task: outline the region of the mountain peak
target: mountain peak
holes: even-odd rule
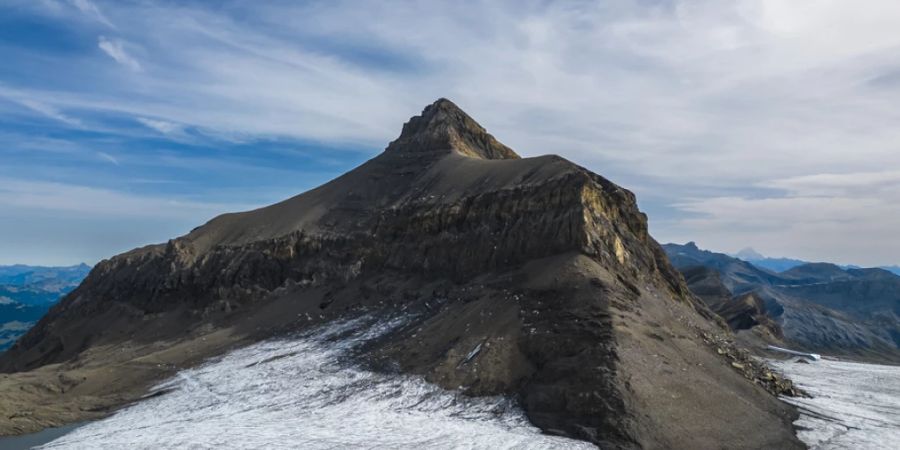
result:
[[[761,254],[752,248],[750,247],[746,247],[741,250],[734,255],[736,258],[741,259],[747,261],[756,260],[760,260],[765,259],[765,256]]]
[[[447,98],[441,97],[431,104],[426,107],[426,109],[435,108],[440,110],[451,111],[457,111],[461,113],[466,114],[457,105]]]
[[[386,152],[408,154],[430,154],[454,151],[465,156],[482,159],[518,159],[519,157],[513,150],[499,142],[480,125],[453,102],[445,98],[441,98],[426,107],[420,115],[413,117],[404,125],[400,136],[387,147]]]

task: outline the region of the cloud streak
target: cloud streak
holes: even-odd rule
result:
[[[587,2],[501,1],[402,3],[392,1],[274,2],[250,6],[234,2],[214,9],[199,3],[144,2],[134,3],[71,1],[71,6],[91,22],[74,24],[97,55],[81,54],[63,60],[80,84],[75,86],[49,76],[38,83],[0,79],[42,109],[28,107],[36,113],[72,125],[93,126],[101,118],[118,118],[122,133],[144,133],[174,141],[185,141],[186,129],[229,146],[255,142],[284,141],[321,143],[332,154],[342,148],[365,148],[371,156],[397,135],[401,123],[437,97],[451,97],[500,138],[525,155],[559,153],[635,190],[650,216],[652,231],[660,240],[696,240],[706,246],[730,251],[750,245],[770,253],[869,264],[897,263],[900,247],[889,228],[900,214],[896,209],[899,129],[900,69],[894,53],[899,44],[900,3],[889,1],[738,0],[725,2],[699,0]],[[840,233],[856,237],[852,247],[836,242]],[[41,60],[43,72],[61,69]],[[59,12],[35,10],[58,21]]]
[[[28,95],[18,91],[5,88],[0,83],[0,99],[6,99],[41,115],[41,116],[55,120],[71,126],[79,127],[83,124],[77,119],[69,116],[61,112],[55,107],[41,101],[29,97]]]
[[[101,50],[118,63],[132,70],[137,72],[142,70],[140,63],[126,51],[124,42],[120,40],[112,40],[100,35],[98,42],[98,46]]]
[[[107,161],[116,166],[120,165],[119,161],[116,158],[109,154],[105,152],[97,152],[97,155],[101,158]]]
[[[0,235],[15,237],[3,243],[4,252],[0,256],[0,264],[12,264],[23,261],[23,255],[27,255],[28,261],[38,264],[52,264],[84,261],[92,264],[111,255],[144,245],[163,241],[160,235],[176,236],[185,233],[195,226],[218,214],[228,211],[238,205],[202,202],[171,196],[153,196],[129,194],[119,191],[75,184],[44,182],[0,177]],[[241,208],[253,207],[244,203]]]
[[[176,124],[170,122],[141,117],[138,117],[136,120],[143,125],[164,135],[172,134],[181,131],[182,127]]]
[[[226,212],[236,205],[210,203],[181,199],[174,196],[166,197],[135,195],[109,189],[104,189],[87,186],[62,183],[40,182],[10,178],[0,178],[0,207],[7,217],[11,216],[10,211],[39,211],[60,212],[86,217],[106,217],[191,219],[200,222],[219,214]]]
[[[70,0],[70,3],[82,13],[93,18],[94,19],[110,28],[116,28],[107,18],[97,6],[89,0]]]

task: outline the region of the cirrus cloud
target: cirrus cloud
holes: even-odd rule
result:
[[[140,63],[125,50],[125,43],[121,40],[115,40],[100,36],[98,42],[98,47],[106,53],[110,57],[118,63],[134,71],[138,71],[142,70]]]
[[[524,155],[560,153],[636,191],[650,218],[653,235],[662,240],[696,240],[708,247],[731,251],[751,245],[768,253],[862,264],[896,264],[900,250],[891,228],[898,218],[895,176],[899,167],[900,67],[896,60],[900,3],[887,0],[797,0],[544,1],[404,2],[385,0],[367,1],[228,3],[213,8],[205,4],[152,1],[129,3],[99,1],[58,4],[53,8],[21,6],[76,30],[97,55],[86,53],[55,59],[19,57],[50,75],[36,80],[0,80],[43,110],[34,113],[68,120],[123,140],[135,133],[186,143],[185,130],[203,130],[189,140],[214,139],[224,149],[216,158],[232,158],[228,150],[255,142],[293,142],[305,154],[319,152],[331,157],[349,147],[373,155],[397,134],[401,123],[437,97],[451,97],[497,136]],[[61,4],[91,20],[66,22]],[[108,63],[108,56],[129,71]],[[852,245],[839,240],[852,235]]]

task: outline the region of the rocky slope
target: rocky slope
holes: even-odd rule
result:
[[[6,430],[22,430],[80,416],[78,410],[96,414],[138,395],[148,382],[225,348],[345,315],[403,311],[410,323],[369,346],[359,357],[376,369],[419,374],[443,387],[464,389],[472,395],[507,394],[519,397],[531,421],[547,432],[591,441],[605,448],[800,448],[790,425],[796,413],[771,394],[791,391],[789,382],[777,378],[734,346],[726,326],[690,292],[647,229],[647,222],[630,192],[555,155],[524,159],[500,143],[450,101],[440,99],[404,125],[402,133],[382,154],[327,184],[277,204],[254,211],[220,216],[183,237],[120,255],[98,264],[87,279],[0,359],[0,369],[13,373],[0,382],[0,394],[18,389],[38,393],[13,400],[28,406],[45,390],[57,390],[56,404],[7,422]],[[102,382],[121,375],[126,379],[101,390]]]
[[[730,324],[735,331],[751,330],[766,340],[782,341],[787,345],[825,354],[849,356],[896,363],[900,361],[900,277],[884,269],[844,269],[834,264],[806,263],[778,273],[757,268],[751,264],[723,254],[700,250],[692,242],[685,245],[668,244],[664,246],[672,261],[683,273],[691,289]]]

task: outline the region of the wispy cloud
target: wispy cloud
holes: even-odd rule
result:
[[[9,217],[11,211],[54,211],[75,214],[84,217],[144,218],[148,217],[178,219],[190,218],[200,222],[214,215],[225,212],[237,205],[209,203],[187,200],[174,196],[156,196],[136,195],[113,190],[73,184],[52,182],[40,182],[10,178],[0,178],[0,209],[5,211],[3,215]],[[246,208],[250,205],[240,205]]]
[[[139,117],[136,120],[143,125],[162,134],[167,135],[182,131],[182,127],[179,125],[168,121]]]
[[[111,28],[115,28],[115,26],[94,3],[89,0],[70,0],[70,3],[74,6],[81,12],[93,18],[99,22]]]
[[[22,105],[49,118],[54,119],[72,126],[80,126],[81,122],[78,120],[62,113],[54,107],[41,102],[25,98],[16,100]]]
[[[134,71],[141,71],[142,69],[140,63],[125,50],[123,41],[109,39],[103,36],[100,36],[98,42],[98,47],[106,53],[110,57],[120,64]]]
[[[858,196],[871,195],[880,196],[893,193],[900,194],[900,170],[883,170],[881,171],[842,173],[828,173],[805,175],[776,180],[764,184],[764,186],[785,190],[792,196]]]
[[[104,152],[97,152],[97,155],[101,158],[113,164],[114,165],[119,166],[120,164],[118,160],[114,157],[108,153]]]
[[[175,196],[139,195],[75,184],[34,181],[0,177],[0,235],[15,237],[2,242],[4,251],[0,255],[0,265],[25,261],[40,264],[69,264],[83,262],[93,263],[117,253],[129,250],[137,246],[160,242],[160,235],[176,236],[185,233],[197,224],[237,206],[233,204],[219,204],[189,200]],[[241,205],[246,209],[252,205]]]
[[[69,116],[63,113],[55,107],[31,97],[27,94],[16,90],[6,88],[0,83],[0,99],[4,99],[11,101],[43,116],[66,124],[72,126],[82,126],[81,122],[77,119]]]
[[[753,198],[741,197],[719,197],[700,199],[688,199],[678,206],[693,214],[674,223],[670,232],[680,236],[682,242],[691,239],[700,241],[704,246],[729,251],[738,251],[740,242],[759,242],[763,254],[793,256],[815,261],[827,261],[839,263],[857,263],[862,260],[874,265],[881,261],[889,262],[896,260],[896,250],[889,239],[900,226],[900,196],[894,195],[889,197],[810,196]]]
[[[79,27],[78,34],[97,55],[80,54],[31,61],[44,76],[39,80],[1,80],[44,110],[41,114],[64,122],[89,115],[119,118],[123,132],[157,133],[156,139],[183,140],[184,130],[202,130],[203,136],[233,136],[235,146],[257,141],[284,140],[319,143],[332,148],[365,147],[373,154],[395,136],[402,122],[440,95],[454,99],[500,138],[524,154],[560,153],[636,190],[643,204],[648,204],[653,233],[662,240],[711,239],[710,245],[729,250],[749,245],[778,254],[817,255],[868,264],[896,263],[900,248],[890,231],[870,225],[866,239],[885,242],[881,249],[843,247],[833,242],[835,235],[813,226],[798,229],[796,208],[814,207],[834,228],[852,236],[858,228],[840,215],[859,213],[891,225],[895,216],[892,173],[900,168],[900,128],[898,66],[900,3],[892,1],[741,0],[725,2],[691,0],[583,2],[499,1],[404,3],[387,0],[368,1],[228,3],[214,8],[202,3],[72,1],[71,5],[94,22],[70,24],[56,12],[43,12],[66,26]],[[130,71],[106,63],[107,55]],[[853,199],[870,210],[851,209]],[[136,121],[142,130],[127,129]]]

